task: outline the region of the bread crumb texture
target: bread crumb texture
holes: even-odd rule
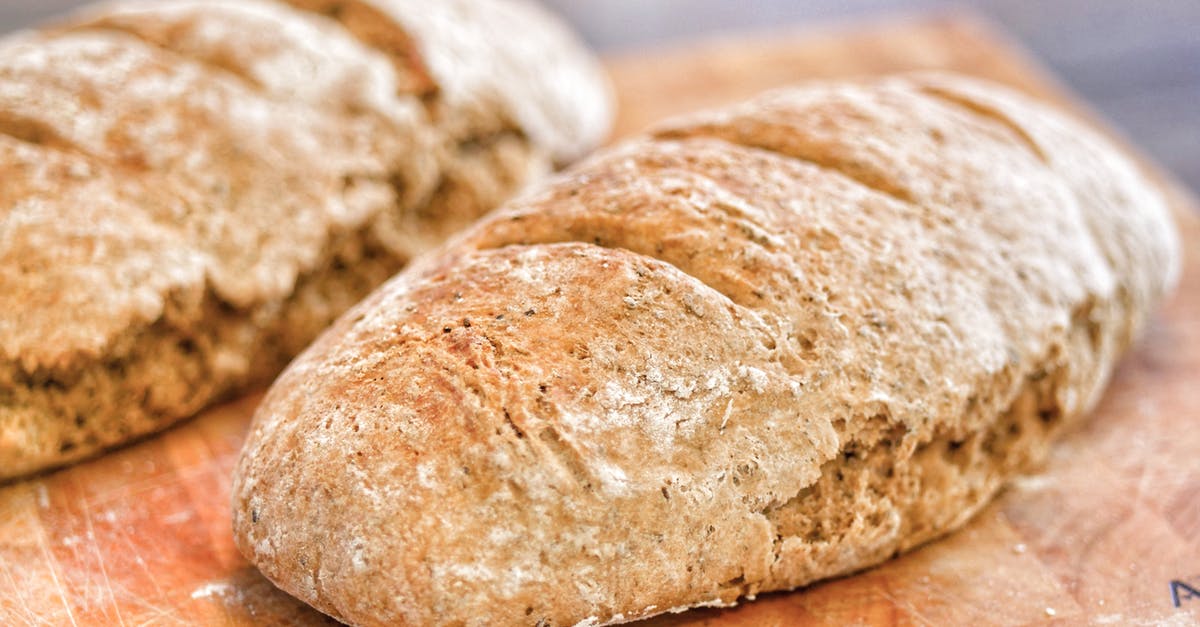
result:
[[[1117,150],[1088,129],[1003,88],[960,77],[925,74],[854,83],[817,84],[770,93],[745,104],[669,122],[646,136],[596,155],[564,176],[498,210],[391,281],[343,317],[280,377],[261,406],[235,474],[234,523],[239,548],[278,586],[351,624],[598,624],[627,621],[688,606],[719,605],[868,567],[962,525],[1014,474],[1043,458],[1052,436],[1094,404],[1117,358],[1178,272],[1178,238],[1160,195]]]
[[[599,142],[609,118],[607,86],[596,63],[564,27],[528,3],[506,0],[293,2],[226,0],[112,3],[79,14],[43,31],[19,34],[0,41],[0,480],[69,462],[164,427],[248,386],[266,383],[331,321],[407,263],[552,168]],[[527,61],[535,55],[553,60],[536,69]]]

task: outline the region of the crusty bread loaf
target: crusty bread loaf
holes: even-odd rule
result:
[[[1079,124],[1001,87],[945,75],[914,75],[867,83],[819,84],[771,93],[744,105],[683,118],[602,154],[496,212],[386,284],[344,316],[285,371],[262,402],[234,475],[234,533],[241,551],[280,587],[340,620],[355,624],[595,624],[625,621],[693,606],[719,605],[867,567],[960,526],[1015,474],[1043,457],[1051,437],[1095,403],[1115,362],[1178,272],[1178,238],[1160,195],[1112,145]]]
[[[300,2],[175,0],[105,5],[41,32],[25,33],[0,41],[0,480],[74,460],[163,427],[249,385],[266,383],[324,327],[415,256],[496,205],[553,165],[573,159],[600,140],[607,127],[609,99],[599,67],[561,25],[527,3],[505,0]]]

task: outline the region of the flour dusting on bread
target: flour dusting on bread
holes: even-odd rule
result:
[[[1056,436],[1094,405],[1115,364],[1177,275],[1179,242],[1162,196],[1116,148],[1084,126],[1005,88],[961,77],[928,74],[786,88],[728,108],[685,116],[601,153],[500,208],[389,282],[344,316],[277,380],[258,411],[234,476],[234,526],[240,549],[273,582],[333,616],[353,624],[492,623],[601,624],[634,620],[677,608],[728,604],[868,567],[960,527],[1012,478],[1043,459]],[[352,554],[337,539],[370,538]]]

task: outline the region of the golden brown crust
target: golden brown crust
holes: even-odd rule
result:
[[[1042,458],[1053,435],[1093,404],[1116,359],[1171,282],[1179,247],[1164,202],[1126,159],[1091,131],[1005,89],[952,76],[919,75],[859,84],[824,84],[774,92],[737,107],[681,119],[602,154],[492,214],[379,289],[335,324],[279,378],[260,407],[234,477],[234,525],[239,547],[272,581],[320,609],[352,624],[620,623],[685,606],[719,604],[863,568],[959,526],[1017,472]]]
[[[510,10],[533,31],[546,26],[558,34],[524,43],[577,63],[579,94],[543,88],[509,89],[509,100],[491,95],[489,86],[462,80],[459,96],[479,114],[507,121],[499,132],[459,114],[434,115],[422,90],[382,51],[371,48],[336,21],[273,1],[177,0],[112,4],[86,12],[42,33],[26,33],[0,42],[0,328],[0,480],[82,457],[163,427],[245,386],[270,378],[325,325],[402,265],[545,172],[565,145],[581,151],[604,132],[606,111],[572,126],[537,120],[559,134],[543,139],[511,114],[511,107],[565,107],[578,97],[586,110],[605,85],[584,51],[552,19],[523,5]],[[459,4],[461,29],[479,29],[473,21],[511,12],[505,4],[476,0]],[[413,45],[435,57],[459,33],[445,24]],[[400,19],[414,7],[379,1],[381,14]],[[516,45],[493,37],[474,41],[479,50],[504,50]],[[492,65],[506,71],[513,58],[498,53]],[[551,104],[524,102],[544,96]]]

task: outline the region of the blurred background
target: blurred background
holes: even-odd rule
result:
[[[1160,162],[1173,170],[1191,188],[1200,192],[1200,0],[980,0],[953,3],[936,0],[540,0],[565,16],[600,52],[621,53],[636,49],[678,44],[697,38],[720,37],[756,32],[812,27],[919,12],[970,11],[994,22],[1035,53],[1037,57]],[[0,0],[0,31],[14,30],[83,4],[85,0]]]

